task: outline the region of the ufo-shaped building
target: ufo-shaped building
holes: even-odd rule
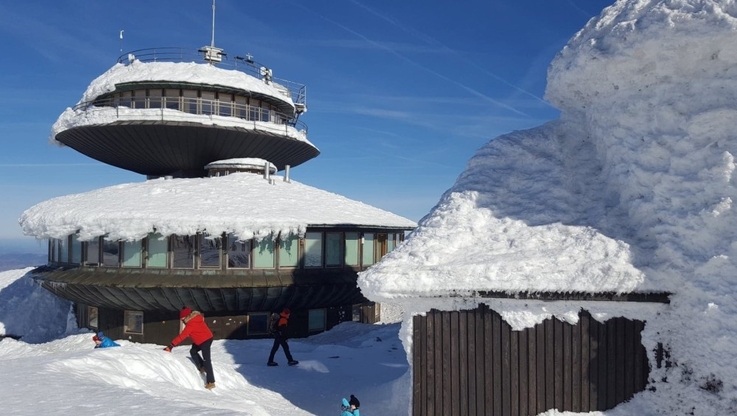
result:
[[[77,105],[66,110],[54,124],[51,140],[107,164],[145,175],[147,180],[47,200],[25,211],[19,221],[25,234],[49,240],[48,264],[33,271],[33,275],[47,289],[75,303],[78,326],[106,331],[111,336],[139,342],[166,343],[180,330],[177,311],[186,306],[203,312],[217,339],[266,337],[268,313],[284,307],[292,308],[292,336],[307,336],[348,320],[377,321],[379,306],[365,299],[356,285],[357,273],[372,265],[404,239],[404,233],[417,225],[413,221],[365,204],[297,182],[290,177],[290,169],[316,157],[320,152],[307,138],[307,127],[299,118],[306,110],[306,87],[273,77],[272,70],[255,62],[250,56],[229,58],[221,49],[210,46],[191,51],[175,48],[139,50],[123,55],[112,68],[92,82]]]

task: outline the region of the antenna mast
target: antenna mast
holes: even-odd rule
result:
[[[219,48],[215,47],[215,0],[212,0],[212,30],[211,45],[202,47],[199,51],[204,53],[204,59],[212,65],[221,62],[223,55],[223,50]]]
[[[212,3],[212,30],[211,47],[214,48],[215,46],[215,0],[213,0]]]

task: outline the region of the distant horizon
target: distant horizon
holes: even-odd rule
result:
[[[47,245],[46,240],[39,240],[32,237],[21,237],[17,238],[0,238],[0,255],[17,254],[45,254],[47,251]]]

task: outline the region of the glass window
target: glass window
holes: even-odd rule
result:
[[[69,245],[67,236],[66,237],[59,240],[59,258],[60,262],[65,263],[69,262],[68,255],[68,245]]]
[[[79,241],[77,234],[71,236],[72,243],[70,248],[72,256],[72,264],[82,264],[82,243],[83,242]],[[65,263],[67,261],[66,256],[64,258]]]
[[[140,268],[142,264],[141,262],[142,256],[142,240],[130,241],[132,242],[127,241],[123,243],[123,267],[135,267]]]
[[[51,262],[55,262],[57,258],[57,252],[56,254],[57,248],[57,240],[52,238],[50,239],[49,240],[49,244],[48,261]]]
[[[180,91],[177,89],[165,89],[165,107],[169,109],[179,110],[179,99]]]
[[[131,95],[132,95],[131,91],[125,91],[120,94],[120,96],[119,105],[123,107],[130,107],[132,106],[131,101]]]
[[[199,236],[200,258],[200,266],[204,268],[220,268],[221,264],[221,243],[222,239],[218,237],[214,238],[210,238],[207,234],[201,233]]]
[[[143,311],[133,311],[125,310],[124,313],[124,333],[143,334]]]
[[[248,335],[268,334],[268,321],[269,313],[248,313]]]
[[[261,121],[268,122],[269,120],[269,112],[268,108],[261,108]]]
[[[312,332],[315,331],[324,331],[326,327],[326,309],[313,309],[309,311],[309,318],[308,331]]]
[[[132,91],[132,108],[141,109],[145,108],[146,95],[146,91],[144,90],[139,90],[135,91]]]
[[[247,119],[247,114],[248,108],[246,98],[247,97],[237,96],[235,98],[235,111],[234,115],[243,119]]]
[[[231,116],[232,106],[232,94],[218,93],[218,104],[219,110],[218,114],[222,116]]]
[[[98,329],[99,328],[98,317],[98,309],[99,308],[95,307],[88,306],[87,315],[88,313],[88,319],[87,326],[90,328]]]
[[[157,108],[157,109],[162,107],[162,100],[163,90],[159,89],[153,89],[147,91],[148,95],[148,108]]]
[[[251,241],[239,241],[234,235],[230,234],[228,236],[228,268],[250,268]]]
[[[389,252],[393,251],[396,246],[396,235],[392,233],[391,232],[388,236],[388,239],[387,252]]]
[[[85,264],[90,265],[100,265],[100,247],[99,238],[94,238],[86,243]]]
[[[191,236],[186,236],[172,235],[170,239],[171,243],[172,265],[173,268],[184,268],[189,269],[194,268],[194,238]]]
[[[258,121],[259,119],[259,115],[258,100],[253,100],[250,102],[249,109],[249,120],[252,121]]]
[[[279,257],[279,267],[298,267],[299,263],[298,237],[290,234],[287,238],[280,238]]]
[[[253,262],[254,268],[274,268],[274,240],[272,236],[263,238],[259,241],[255,241],[254,246],[254,257]]]
[[[194,114],[198,114],[198,107],[197,109],[198,100],[197,91],[189,90],[183,90],[183,110],[189,113]]]
[[[362,265],[366,266],[374,264],[374,233],[364,233],[363,242],[363,258]]]
[[[167,261],[168,243],[166,238],[157,233],[150,233],[148,237],[148,253],[146,265],[153,268],[167,268]]]
[[[102,254],[103,266],[110,267],[118,267],[119,263],[119,249],[120,245],[118,241],[112,241],[107,238],[103,239]]]
[[[307,232],[305,239],[305,251],[304,255],[305,267],[322,267],[322,233],[318,232]]]
[[[359,266],[359,233],[355,232],[346,232],[345,235],[345,264],[352,266]]]
[[[211,115],[217,113],[217,108],[215,98],[215,92],[201,91],[201,110],[202,108],[201,114]]]
[[[326,233],[325,256],[326,267],[335,266],[341,266],[341,241],[342,233]]]

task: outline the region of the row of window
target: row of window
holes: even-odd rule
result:
[[[137,109],[156,109],[167,108],[192,114],[217,115],[228,117],[238,117],[245,120],[254,121],[270,122],[285,125],[289,117],[277,111],[277,108],[266,102],[248,97],[227,93],[195,90],[175,89],[146,89],[120,92],[106,97],[95,100],[95,105],[100,106],[125,107]]]
[[[249,336],[256,335],[264,335],[268,333],[268,323],[270,312],[253,312],[246,314],[247,333]],[[123,331],[126,334],[143,335],[144,329],[144,311],[124,310]],[[323,308],[321,309],[312,309],[308,311],[308,332],[320,332],[326,330],[326,322],[327,310]],[[97,307],[87,306],[87,327],[92,329],[99,330],[99,311]],[[354,314],[354,321],[358,315]]]
[[[48,260],[52,263],[67,263],[93,266],[135,268],[214,269],[328,268],[349,266],[360,268],[370,266],[396,247],[403,239],[403,233],[327,232],[307,232],[304,237],[290,236],[286,237],[240,240],[231,234],[215,237],[202,233],[191,236],[172,235],[167,237],[152,233],[145,239],[133,241],[118,241],[100,237],[82,243],[75,234],[63,239],[50,239]]]

